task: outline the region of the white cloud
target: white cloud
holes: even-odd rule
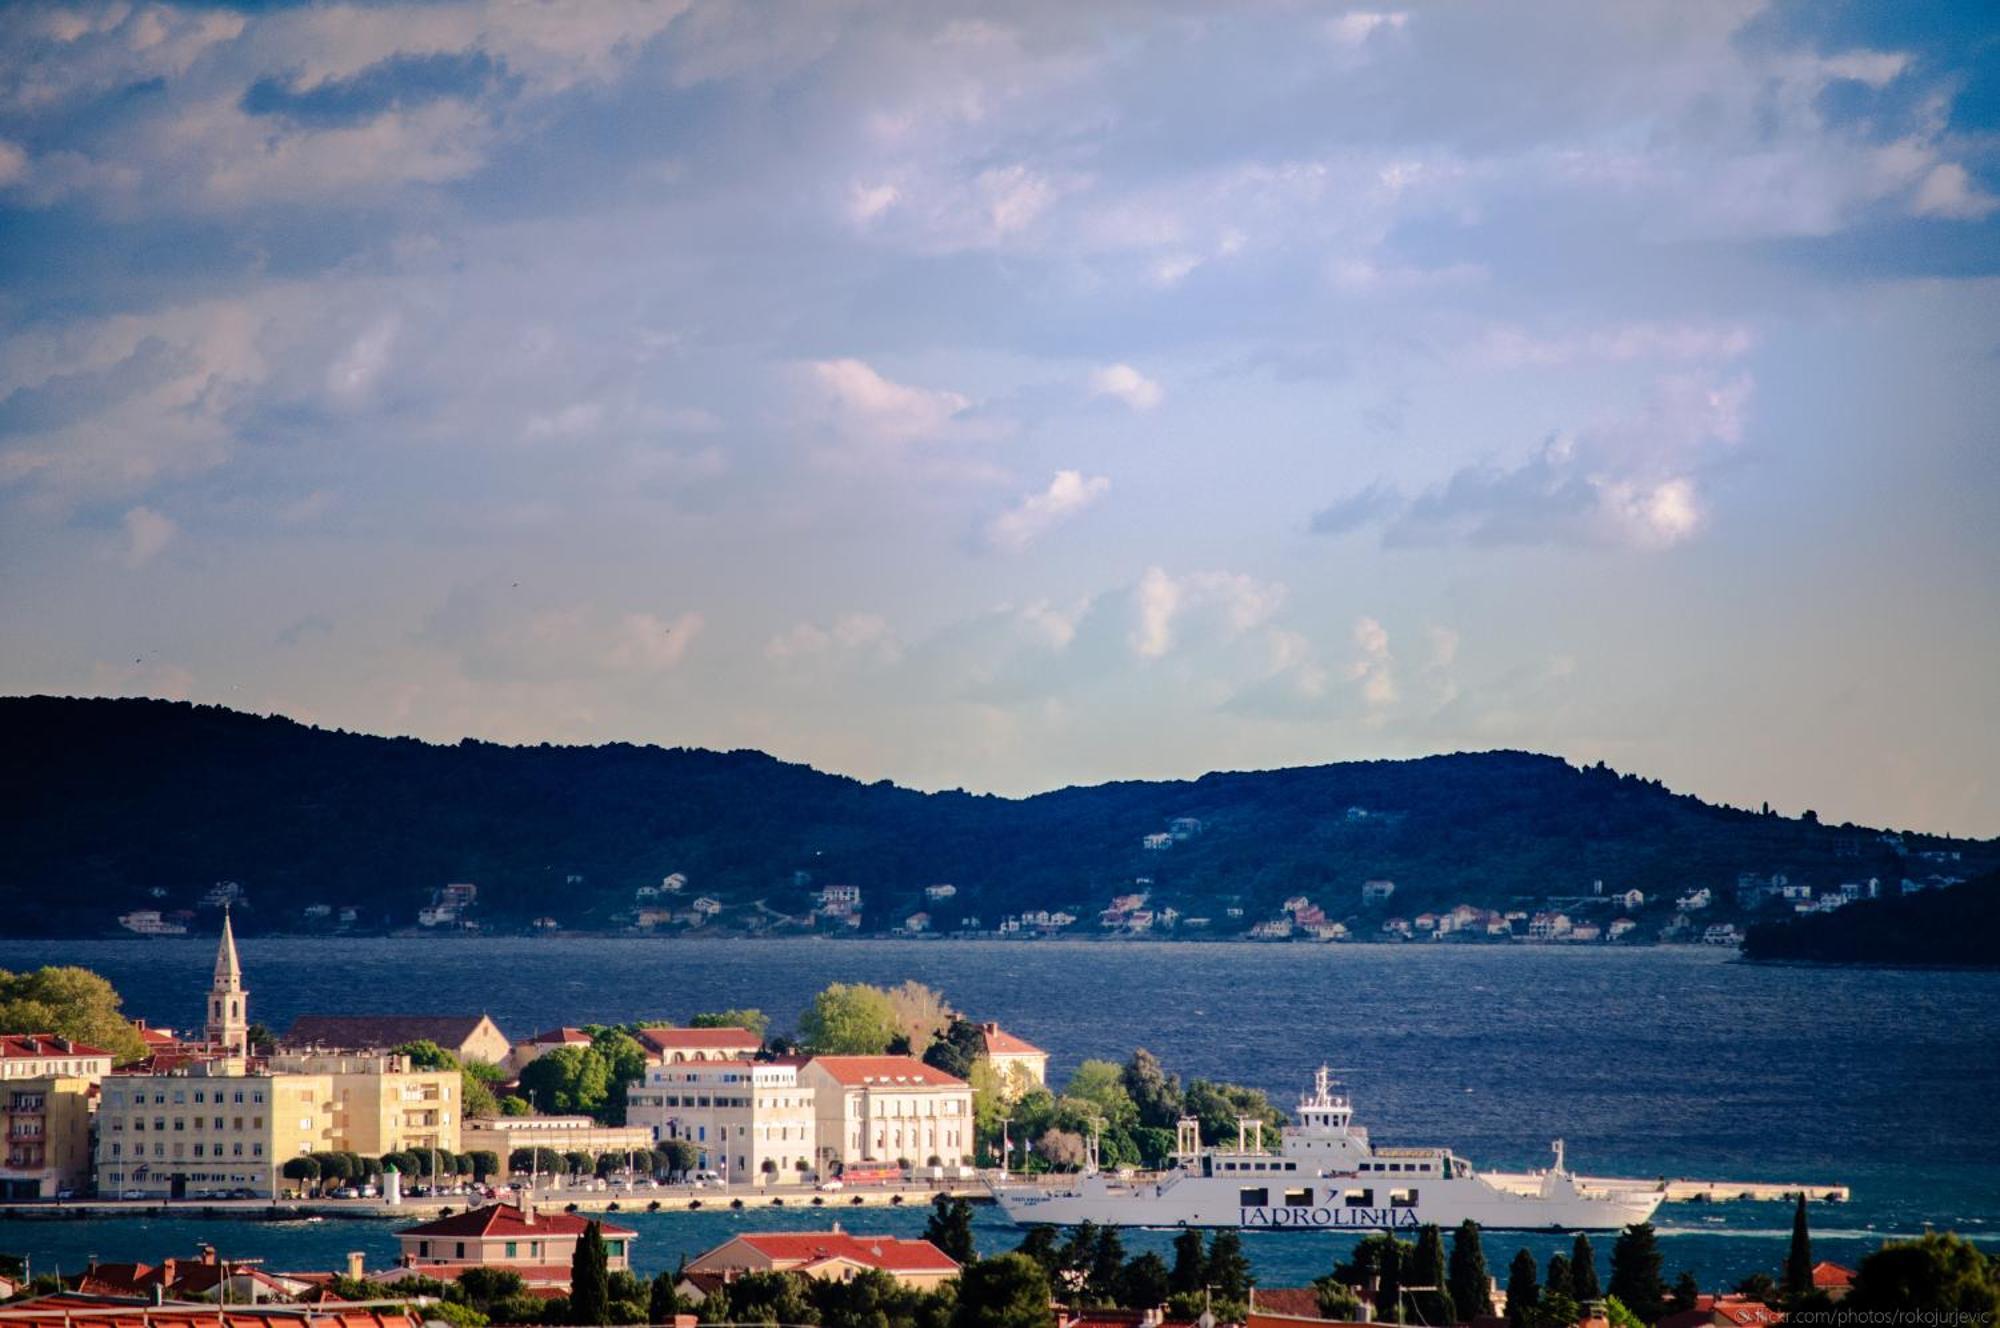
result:
[[[1143,658],[1153,659],[1165,656],[1175,648],[1180,629],[1196,618],[1205,619],[1211,636],[1226,640],[1237,638],[1270,620],[1281,608],[1289,592],[1283,584],[1264,582],[1247,574],[1216,571],[1196,572],[1177,578],[1156,566],[1148,568],[1133,592],[1134,623],[1127,639],[1132,651]]]
[[[1146,376],[1129,364],[1120,362],[1097,369],[1091,375],[1090,383],[1093,396],[1114,398],[1136,411],[1149,411],[1157,407],[1163,399],[1164,393],[1160,384]]]
[[[1050,528],[1089,507],[1110,490],[1109,478],[1101,476],[1087,478],[1076,469],[1058,471],[1045,490],[1029,495],[991,521],[986,532],[989,543],[1006,552],[1020,552]]]
[[[125,538],[124,561],[129,568],[140,568],[158,555],[177,534],[179,528],[174,521],[149,507],[139,506],[130,509],[124,514],[123,525]]]
[[[808,366],[809,378],[823,404],[830,410],[834,427],[844,434],[864,441],[892,445],[935,440],[945,435],[952,422],[970,408],[973,402],[961,393],[910,386],[889,380],[860,359],[847,358],[814,362]]]
[[[655,673],[673,669],[680,664],[697,636],[702,632],[706,622],[699,612],[687,611],[669,620],[644,612],[629,612],[619,616],[604,661],[612,668],[623,672]]]
[[[1395,703],[1399,695],[1388,633],[1378,620],[1364,615],[1356,620],[1352,635],[1357,654],[1349,665],[1348,679],[1357,684],[1364,702],[1372,709],[1380,709]]]
[[[327,390],[338,400],[352,404],[367,398],[387,368],[401,327],[400,319],[392,314],[379,319],[358,335],[328,369],[326,377]]]
[[[1912,203],[1912,210],[1919,215],[1961,220],[1979,220],[2000,207],[2000,199],[1978,188],[1962,165],[1948,162],[1937,165],[1924,178]]]
[[[826,626],[805,621],[770,639],[763,650],[767,658],[780,662],[823,658],[850,659],[884,665],[896,663],[902,656],[902,648],[888,620],[877,614],[853,612],[840,615]]]
[[[1350,49],[1362,46],[1378,33],[1400,30],[1408,23],[1409,15],[1404,11],[1382,11],[1352,10],[1326,22],[1325,31],[1329,39],[1338,46]]]

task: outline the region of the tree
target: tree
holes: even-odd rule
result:
[[[594,1030],[592,1050],[604,1063],[607,1082],[605,1098],[599,1116],[611,1124],[624,1124],[628,1089],[631,1085],[644,1079],[649,1062],[645,1048],[627,1032],[617,1027]]]
[[[689,1021],[690,1028],[745,1028],[761,1041],[767,1035],[770,1019],[765,1013],[755,1007],[696,1013]]]
[[[539,1056],[521,1071],[520,1088],[537,1110],[547,1114],[602,1114],[609,1102],[611,1083],[610,1065],[594,1045],[590,1047],[561,1046]]]
[[[1086,1158],[1087,1152],[1083,1137],[1077,1132],[1051,1128],[1043,1134],[1035,1146],[1037,1154],[1053,1168],[1059,1170],[1073,1169],[1082,1165]]]
[[[819,993],[799,1020],[800,1042],[812,1053],[824,1055],[875,1055],[885,1053],[901,1029],[898,1013],[887,992],[865,984],[834,983]]]
[[[1205,1285],[1206,1265],[1203,1234],[1198,1228],[1189,1228],[1176,1235],[1172,1245],[1174,1257],[1169,1276],[1170,1294],[1195,1294]]]
[[[1606,1296],[1605,1301],[1605,1309],[1606,1317],[1613,1328],[1646,1328],[1645,1324],[1615,1296]]]
[[[1608,1292],[1643,1321],[1650,1323],[1663,1316],[1666,1290],[1662,1276],[1662,1259],[1651,1223],[1639,1223],[1627,1227],[1615,1242],[1611,1256]]]
[[[509,1093],[500,1099],[501,1116],[518,1117],[534,1114],[532,1105],[526,1098]]]
[[[120,996],[107,980],[84,968],[71,966],[46,966],[32,973],[14,974],[0,969],[0,1033],[47,1033],[106,1050],[119,1065],[139,1060],[147,1054],[146,1045],[129,1018],[122,1013]]]
[[[670,1175],[685,1175],[697,1166],[699,1159],[699,1152],[691,1141],[681,1139],[671,1139],[662,1142],[659,1152],[666,1155],[669,1159],[667,1170]]]
[[[1392,1323],[1400,1320],[1403,1301],[1403,1243],[1392,1236],[1381,1249],[1375,1305],[1378,1314],[1386,1316]]]
[[[1692,1271],[1683,1269],[1678,1276],[1670,1294],[1665,1308],[1668,1313],[1678,1313],[1695,1308],[1700,1293],[1698,1283]]]
[[[968,1200],[939,1194],[934,1201],[924,1237],[960,1265],[971,1263],[976,1257],[973,1233],[973,1210]]]
[[[1150,1052],[1142,1048],[1135,1051],[1122,1070],[1122,1082],[1127,1094],[1137,1109],[1139,1123],[1146,1127],[1170,1130],[1175,1128],[1182,1111],[1182,1095],[1178,1077],[1168,1075],[1157,1058]]]
[[[1124,1086],[1122,1067],[1113,1062],[1104,1060],[1086,1060],[1076,1068],[1064,1090],[1064,1097],[1090,1103],[1110,1131],[1123,1134],[1138,1124],[1138,1109]]]
[[[1490,1283],[1478,1224],[1468,1219],[1462,1222],[1454,1234],[1450,1256],[1447,1283],[1456,1313],[1468,1319],[1490,1313]]]
[[[1850,1291],[1839,1307],[1844,1311],[1921,1310],[1956,1312],[1956,1322],[1992,1324],[2000,1313],[2000,1269],[1974,1245],[1954,1233],[1929,1233],[1916,1240],[1889,1242],[1860,1261]]]
[[[1148,1251],[1136,1256],[1127,1263],[1119,1274],[1115,1299],[1117,1304],[1129,1309],[1150,1310],[1165,1304],[1170,1294],[1170,1272],[1166,1263],[1158,1254]]]
[[[475,1266],[465,1269],[457,1280],[457,1285],[473,1308],[490,1314],[496,1304],[524,1294],[525,1284],[520,1274],[512,1269],[499,1267]]]
[[[251,1052],[257,1055],[269,1055],[276,1051],[278,1039],[274,1031],[261,1022],[253,1022],[246,1029],[246,1041]]]
[[[1417,1321],[1424,1323],[1451,1323],[1458,1319],[1450,1293],[1442,1235],[1437,1224],[1427,1224],[1422,1227],[1404,1279],[1409,1286],[1432,1289],[1415,1291],[1410,1294]]]
[[[727,1320],[739,1324],[797,1325],[814,1322],[818,1313],[806,1296],[801,1278],[785,1272],[761,1271],[745,1273],[725,1285],[723,1296],[707,1299],[726,1299]]]
[[[1785,1271],[1784,1290],[1790,1296],[1804,1295],[1812,1290],[1812,1271],[1813,1263],[1805,1194],[1801,1192],[1797,1198]]]
[[[496,1152],[489,1150],[474,1150],[461,1156],[461,1161],[469,1161],[473,1179],[483,1182],[501,1171],[500,1158]]]
[[[1573,1282],[1573,1276],[1570,1261],[1559,1251],[1550,1256],[1544,1281],[1544,1286],[1549,1293],[1560,1293],[1566,1296],[1570,1295]]]
[[[970,1264],[961,1272],[957,1301],[950,1319],[950,1328],[1053,1328],[1054,1320],[1050,1281],[1036,1261],[1019,1254],[1008,1254]]]
[[[608,1254],[599,1222],[593,1220],[588,1223],[573,1252],[571,1273],[570,1322],[579,1325],[606,1325],[610,1323],[610,1304],[608,1270]]]
[[[926,1064],[961,1079],[969,1078],[975,1066],[984,1059],[984,1034],[978,1025],[961,1017],[954,1017],[942,1037],[931,1045],[922,1055]]]
[[[921,1057],[946,1032],[954,1015],[940,992],[913,980],[907,980],[887,993],[895,1019],[896,1029],[909,1044],[909,1053]]]
[[[1224,1229],[1214,1234],[1204,1269],[1206,1283],[1214,1289],[1214,1294],[1218,1299],[1231,1302],[1246,1302],[1253,1279],[1249,1262],[1243,1251],[1240,1233],[1232,1229]]]
[[[413,1070],[448,1070],[460,1068],[459,1057],[430,1039],[405,1043],[393,1049],[393,1053],[406,1057]]]
[[[1198,1118],[1203,1141],[1210,1144],[1235,1143],[1239,1118],[1257,1119],[1264,1123],[1264,1136],[1267,1147],[1277,1143],[1285,1118],[1261,1090],[1208,1080],[1194,1080],[1188,1084],[1183,1101],[1184,1112]]]
[[[1084,1273],[1084,1298],[1090,1303],[1098,1305],[1112,1305],[1117,1303],[1125,1261],[1122,1239],[1116,1228],[1107,1226],[1099,1229],[1094,1244],[1085,1255],[1076,1259],[1076,1266]]]
[[[1055,1228],[1048,1225],[1037,1225],[1029,1228],[1015,1252],[1034,1261],[1043,1271],[1052,1286],[1057,1282],[1063,1263],[1063,1253],[1057,1241]],[[1189,1232],[1195,1237],[1198,1257],[1200,1240],[1199,1232]]]
[[[1581,1317],[1581,1308],[1565,1289],[1545,1286],[1530,1316],[1529,1322],[1536,1328],[1575,1328]]]
[[[315,1158],[309,1155],[287,1158],[281,1169],[281,1173],[286,1179],[304,1182],[316,1182],[320,1175],[320,1164]]]
[[[1535,1309],[1540,1299],[1536,1262],[1531,1251],[1522,1248],[1511,1262],[1506,1289],[1505,1315],[1511,1328],[1531,1328]]]
[[[664,1270],[653,1278],[649,1289],[647,1321],[656,1325],[672,1323],[676,1315],[683,1312],[681,1302],[676,1290],[674,1272]]]
[[[1570,1272],[1571,1276],[1570,1293],[1574,1299],[1581,1303],[1600,1299],[1602,1294],[1595,1264],[1594,1248],[1587,1234],[1581,1232],[1574,1238],[1570,1261]]]

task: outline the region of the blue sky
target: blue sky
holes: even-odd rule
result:
[[[1712,798],[1913,828],[2000,835],[2000,301],[2000,29],[1985,6],[1711,3],[1346,6],[590,4],[13,6],[0,26],[0,678],[6,691],[176,696],[427,738],[747,745],[865,777],[1020,793],[1077,781],[1505,746],[1610,762]]]

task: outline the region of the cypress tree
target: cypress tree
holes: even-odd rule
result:
[[[1798,1196],[1785,1272],[1784,1289],[1788,1297],[1803,1296],[1811,1291],[1813,1265],[1805,1196],[1802,1191]]]
[[[1440,1229],[1434,1224],[1427,1224],[1421,1229],[1406,1280],[1411,1286],[1432,1288],[1411,1294],[1418,1321],[1424,1323],[1452,1323],[1458,1320],[1449,1287],[1443,1241]]]
[[[1456,1314],[1468,1320],[1490,1312],[1490,1283],[1478,1224],[1467,1218],[1454,1233],[1449,1265],[1448,1287]]]
[[[1540,1298],[1536,1262],[1531,1252],[1522,1248],[1512,1260],[1507,1284],[1505,1312],[1510,1328],[1526,1328],[1531,1321]]]
[[[655,1325],[671,1323],[680,1309],[675,1276],[672,1272],[664,1271],[655,1276],[650,1286],[648,1304],[648,1322]]]
[[[1548,1292],[1570,1296],[1573,1280],[1570,1262],[1561,1252],[1553,1253],[1548,1263],[1544,1286]]]
[[[1638,1223],[1626,1228],[1614,1245],[1610,1263],[1611,1273],[1608,1291],[1644,1322],[1653,1322],[1664,1314],[1666,1290],[1662,1275],[1662,1259],[1651,1223]]]
[[[1580,1303],[1601,1299],[1602,1294],[1594,1259],[1594,1250],[1587,1233],[1579,1233],[1574,1240],[1571,1258],[1571,1295]]]
[[[1402,1244],[1392,1237],[1382,1248],[1376,1304],[1377,1313],[1392,1323],[1402,1323]]]
[[[571,1323],[579,1325],[608,1325],[610,1304],[608,1277],[608,1255],[599,1221],[591,1220],[577,1243],[572,1259],[570,1310]]]
[[[1170,1275],[1170,1291],[1177,1295],[1192,1294],[1201,1291],[1205,1278],[1204,1236],[1198,1228],[1188,1228],[1176,1236],[1173,1242],[1173,1260]]]
[[[1205,1266],[1206,1282],[1213,1286],[1215,1298],[1231,1302],[1242,1302],[1247,1300],[1252,1279],[1249,1261],[1243,1253],[1240,1234],[1232,1229],[1222,1229],[1213,1237]]]

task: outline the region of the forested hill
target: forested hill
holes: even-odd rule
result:
[[[1831,914],[1801,918],[1794,922],[1753,926],[1744,942],[1744,954],[1748,959],[1905,966],[2000,967],[2000,873],[1993,873],[1948,890],[1927,890],[1910,896],[1858,901]]]
[[[818,885],[847,882],[862,887],[867,931],[887,930],[925,903],[924,886],[951,882],[956,897],[929,905],[938,927],[1030,909],[1065,909],[1092,923],[1111,897],[1149,876],[1152,905],[1212,918],[1213,934],[1237,933],[1300,893],[1341,917],[1371,877],[1395,880],[1397,912],[1589,892],[1593,880],[1658,896],[1705,883],[1725,897],[1745,869],[1825,883],[1905,871],[1900,853],[1961,849],[1966,868],[1995,866],[2000,845],[1910,837],[1899,851],[1872,831],[1713,806],[1640,778],[1521,752],[1492,752],[1070,788],[1021,799],[866,784],[760,754],[625,745],[510,747],[471,741],[446,746],[311,728],[288,720],[164,701],[0,698],[0,884],[10,928],[32,934],[107,934],[127,909],[188,910],[215,881],[240,881],[250,897],[237,926],[252,931],[328,926],[313,905],[355,908],[361,929],[404,928],[445,882],[476,883],[481,926],[507,929],[547,915],[567,929],[614,929],[632,921],[636,890],[676,873],[724,906],[712,927],[752,930],[806,914]],[[1165,851],[1142,849],[1141,840],[1185,816],[1201,827]]]

